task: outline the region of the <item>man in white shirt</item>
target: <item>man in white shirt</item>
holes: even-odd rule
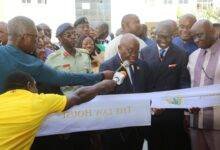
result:
[[[140,46],[139,49],[140,50],[146,46],[147,46],[143,40],[138,37],[136,37],[140,35],[140,28],[141,26],[140,21],[137,15],[133,14],[128,14],[123,17],[121,22],[121,26],[123,30],[123,33],[131,33],[135,35],[135,37],[138,41]],[[114,56],[118,51],[118,46],[123,35],[120,35],[116,37],[110,42],[109,43],[107,47],[106,46],[105,55],[104,53],[105,58],[103,59],[107,60]]]
[[[193,25],[191,29],[194,41],[199,48],[190,55],[188,65],[188,69],[190,73],[191,81],[191,87],[198,87],[215,84],[220,84],[220,40],[216,40],[213,24],[207,20],[199,20]],[[190,133],[192,146],[192,150],[215,150],[220,149],[220,107],[208,107],[210,108],[205,108],[198,111],[198,109],[192,109],[189,111],[194,113],[190,115]]]

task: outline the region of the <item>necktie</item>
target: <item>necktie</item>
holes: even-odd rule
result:
[[[129,65],[130,76],[131,80],[131,84],[133,84],[134,78],[134,72],[133,65]]]
[[[162,60],[165,56],[165,52],[167,52],[163,49],[160,49],[160,57]]]

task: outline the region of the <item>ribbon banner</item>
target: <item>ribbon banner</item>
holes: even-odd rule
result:
[[[97,96],[92,100],[88,102],[74,107],[67,111],[63,113],[58,113],[49,115],[46,119],[41,128],[37,136],[43,136],[55,134],[71,133],[73,132],[86,131],[107,129],[120,128],[124,127],[141,126],[147,126],[151,124],[150,101],[145,97],[141,97],[139,98],[134,95],[115,95]]]
[[[213,85],[204,87],[202,87],[168,91],[148,93],[130,94],[109,95],[99,96],[95,97],[92,101],[76,106],[65,112],[52,114],[48,116],[42,125],[38,133],[38,136],[44,136],[48,135],[69,133],[82,131],[86,131],[108,129],[127,127],[138,126],[149,126],[151,123],[151,119],[150,108],[167,108],[171,109],[173,108],[186,109],[194,107],[200,107],[200,108],[216,106],[220,106],[220,84]],[[151,106],[149,105],[151,100]]]

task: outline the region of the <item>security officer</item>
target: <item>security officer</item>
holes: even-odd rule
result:
[[[88,51],[83,49],[75,48],[75,31],[73,26],[69,23],[66,23],[62,24],[58,27],[56,32],[56,36],[61,44],[61,48],[48,56],[48,59],[46,60],[46,64],[57,70],[74,73],[90,73],[92,72],[91,65],[91,60],[88,54]],[[66,87],[61,87],[62,92],[66,95],[70,94],[71,92],[72,91],[77,89],[81,86],[64,86]]]
[[[91,63],[91,59],[90,59],[88,51],[84,49],[76,48],[75,47],[75,30],[73,26],[69,23],[66,23],[62,24],[57,28],[56,35],[61,45],[61,48],[53,53],[49,55],[45,63],[53,68],[57,70],[74,73],[90,73],[92,72]],[[89,132],[85,132],[83,133],[74,133],[61,136],[61,138],[63,138],[62,142],[63,142],[62,146],[66,148],[71,147],[78,150],[88,149],[90,146],[90,134]],[[64,86],[66,87],[61,87],[61,90],[65,95],[70,96],[71,92],[76,90],[77,89],[82,86]]]

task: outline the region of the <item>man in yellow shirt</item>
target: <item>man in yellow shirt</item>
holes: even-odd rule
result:
[[[5,82],[4,87],[5,93],[0,96],[0,149],[3,150],[7,149],[25,150],[30,148],[34,140],[36,134],[41,124],[46,116],[51,113],[64,111],[75,105],[78,105],[85,102],[89,101],[99,93],[105,91],[113,90],[115,86],[115,82],[112,80],[105,80],[94,85],[81,88],[72,93],[72,95],[68,97],[54,94],[37,94],[37,90],[35,80],[28,74],[21,72],[15,72],[8,76]]]

